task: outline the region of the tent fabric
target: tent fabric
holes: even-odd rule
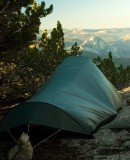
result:
[[[81,133],[88,134],[88,135],[92,134],[99,125],[104,121],[105,121],[111,117],[117,115],[117,111],[122,105],[122,98],[115,87],[110,83],[102,73],[91,60],[85,57],[79,56],[70,56],[65,59],[57,68],[55,71],[40,89],[39,89],[35,95],[25,102],[17,106],[8,113],[5,117],[0,123],[0,132],[23,124],[38,124],[64,130]]]

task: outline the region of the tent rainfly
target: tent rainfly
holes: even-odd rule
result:
[[[65,59],[57,68],[56,70],[45,83],[37,92],[33,97],[21,104],[12,109],[3,119],[0,123],[0,131],[4,131],[9,129],[15,127],[25,124],[36,124],[45,126],[57,129],[64,130],[91,135],[97,128],[100,125],[104,122],[117,114],[117,110],[122,106],[122,100],[121,96],[117,91],[115,87],[110,83],[102,73],[91,60],[85,57],[79,56],[70,56]]]

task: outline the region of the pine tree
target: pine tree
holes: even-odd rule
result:
[[[0,58],[5,58],[7,55],[7,53],[12,54],[16,54],[16,52],[20,51],[25,48],[36,40],[38,31],[39,33],[40,19],[46,16],[52,12],[53,8],[52,4],[49,8],[45,9],[45,2],[41,2],[41,4],[37,4],[34,0],[1,0],[0,3],[0,50]]]
[[[41,38],[38,43],[39,43],[40,50],[39,53],[41,56],[41,60],[42,60],[41,64],[43,73],[45,75],[46,79],[50,76],[50,74],[54,71],[57,66],[58,65],[63,61],[66,56],[76,55],[80,55],[82,53],[79,51],[79,47],[77,43],[75,43],[72,47],[71,52],[67,52],[66,48],[65,50],[64,38],[64,34],[60,20],[59,22],[58,20],[57,25],[55,29],[54,27],[50,34],[50,36],[48,36],[47,30],[44,30]],[[42,63],[43,62],[45,63]]]
[[[43,68],[49,68],[46,71],[46,75],[47,77],[53,72],[57,65],[61,63],[66,55],[66,52],[64,42],[64,35],[61,23],[58,20],[57,25],[57,27],[52,29],[50,39],[48,40],[48,44],[46,49],[47,49],[46,53],[44,53],[44,54],[46,58],[46,67]]]
[[[116,67],[113,61],[113,58],[111,52],[110,53],[109,51],[108,58],[101,59],[98,55],[98,57],[94,59],[94,63],[96,63],[96,64],[103,73],[112,84],[116,86],[117,84],[116,80],[117,74],[117,72]]]
[[[71,48],[71,55],[76,55],[76,56],[81,54],[83,52],[80,51],[80,47],[79,47],[77,42],[75,42],[73,46]]]
[[[11,99],[15,97],[16,93],[18,98],[19,92],[23,93],[22,94],[27,92],[28,88],[32,85],[33,85],[33,81],[36,85],[38,82],[38,78],[35,77],[39,74],[36,74],[35,69],[37,72],[40,68],[35,66],[39,64],[40,60],[39,62],[40,56],[36,54],[38,53],[38,52],[36,47],[32,49],[28,47],[35,44],[36,44],[37,38],[37,34],[39,33],[40,19],[41,18],[45,17],[52,12],[53,8],[51,4],[49,8],[45,8],[45,2],[41,2],[41,4],[37,4],[34,0],[0,0],[0,74],[1,72],[0,79],[0,97],[2,98]]]

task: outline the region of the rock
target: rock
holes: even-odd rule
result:
[[[122,146],[123,147],[128,149],[129,148],[130,150],[130,141],[125,142]]]
[[[12,160],[14,156],[18,153],[19,149],[19,146],[17,145],[11,149],[8,154],[8,160]]]
[[[115,128],[120,128],[125,129],[130,128],[130,106],[123,106],[121,111],[119,112],[118,113],[114,120],[107,124],[101,127],[102,128],[108,128],[106,129],[110,128],[108,129],[112,128],[110,129]]]
[[[130,105],[130,97],[126,98],[126,101],[127,105]]]
[[[33,148],[29,140],[29,136],[25,133],[23,132],[21,136],[18,141],[18,144],[9,151],[8,156],[8,160],[32,160],[33,152]]]

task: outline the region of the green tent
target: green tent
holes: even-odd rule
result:
[[[122,100],[121,96],[117,91],[114,86],[110,83],[102,73],[91,60],[85,57],[79,56],[73,56],[65,59],[62,64],[58,66],[56,70],[45,83],[32,98],[21,104],[17,106],[8,113],[0,123],[0,131],[2,131],[18,126],[25,124],[37,124],[53,128],[75,132],[87,134],[89,135],[93,133],[98,126],[113,116],[117,115],[117,111],[122,105]]]

